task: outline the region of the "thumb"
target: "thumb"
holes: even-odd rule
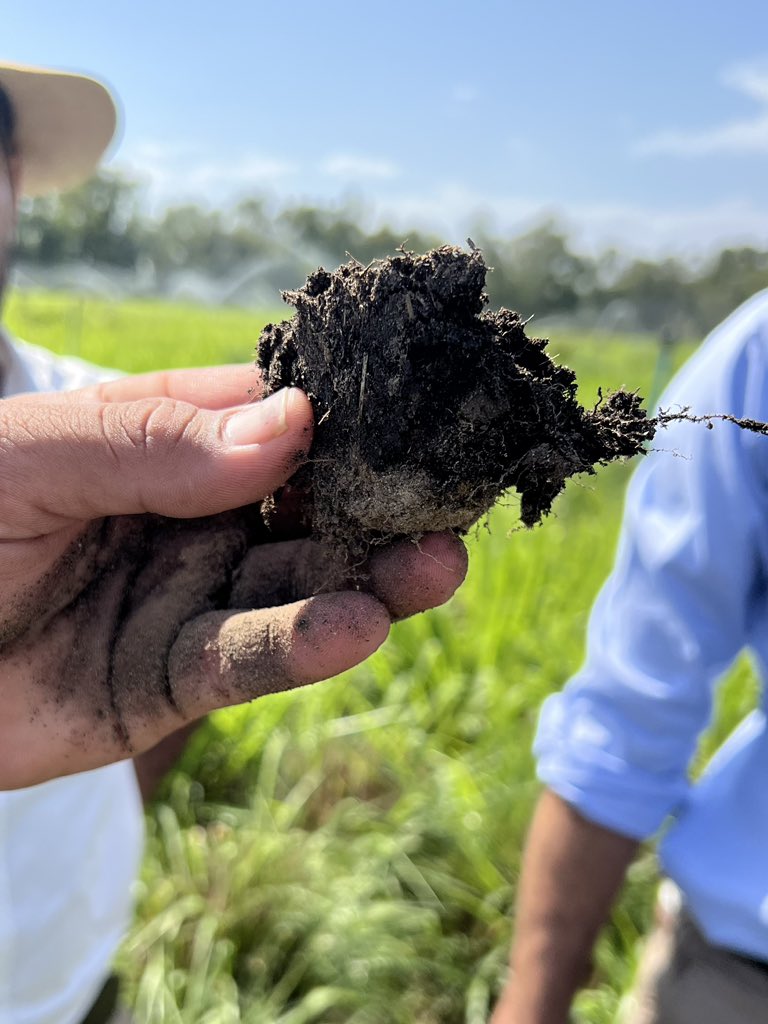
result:
[[[91,397],[62,404],[45,395],[0,401],[0,448],[3,453],[3,471],[0,477],[0,539],[22,539],[46,534],[72,520],[87,520],[117,514],[153,513],[185,519],[217,513],[259,500],[282,485],[306,457],[312,440],[312,410],[308,398],[298,389],[284,389],[262,401],[236,408],[213,411],[163,397],[112,403],[93,402]]]

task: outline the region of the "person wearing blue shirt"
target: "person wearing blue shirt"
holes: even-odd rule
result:
[[[768,1019],[768,743],[765,697],[718,751],[701,780],[692,784],[688,772],[700,735],[710,721],[715,684],[741,651],[748,648],[763,680],[768,669],[768,438],[722,422],[710,428],[678,422],[659,439],[659,450],[645,456],[630,485],[616,564],[590,616],[586,663],[561,693],[551,696],[543,706],[535,746],[539,776],[546,786],[533,820],[524,858],[509,979],[492,1024],[565,1024],[576,989],[588,978],[592,946],[639,844],[667,824],[659,848],[664,875],[656,928],[647,945],[633,993],[624,1001],[622,1020],[628,1024],[749,1024]],[[768,421],[768,291],[744,304],[709,337],[668,389],[660,404]]]

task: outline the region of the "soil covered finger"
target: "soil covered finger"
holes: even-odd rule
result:
[[[459,538],[449,533],[426,534],[419,541],[401,540],[379,550],[371,558],[369,564],[369,588],[395,618],[404,618],[443,604],[451,598],[466,576],[468,561],[467,550]]]
[[[141,751],[184,722],[168,684],[168,655],[183,625],[209,610],[227,607],[232,572],[248,547],[247,518],[235,513],[206,520],[181,523],[156,517],[124,517],[105,521],[45,577],[46,593],[36,595],[45,604],[29,606],[0,651],[4,675],[20,679],[22,719],[34,725],[45,721],[49,741],[60,746],[59,758],[87,768]]]
[[[261,399],[264,390],[263,377],[258,369],[250,364],[233,364],[211,367],[158,371],[120,377],[76,390],[46,393],[46,400],[52,404],[67,405],[89,403],[118,403],[150,398],[167,398],[192,404],[200,408],[212,410],[225,409]],[[17,401],[33,404],[41,398],[40,392],[16,396]]]
[[[377,550],[366,566],[352,566],[345,548],[307,539],[297,541],[260,545],[251,549],[236,572],[230,599],[232,608],[265,608],[289,603],[316,595],[358,587],[372,594],[385,605],[393,618],[404,618],[448,601],[467,574],[467,551],[460,539],[449,533],[426,535],[418,541],[402,540]]]
[[[344,592],[315,598],[278,608],[250,611],[209,613],[186,625],[174,645],[169,660],[169,680],[177,703],[186,718],[194,718],[215,708],[248,701],[267,694],[293,689],[334,676],[358,664],[377,650],[386,638],[391,620],[384,606],[372,596],[353,592]]]
[[[143,568],[135,576],[126,592],[112,642],[108,679],[115,715],[129,745],[142,722],[173,713],[180,714],[168,676],[168,656],[179,633],[185,623],[204,613],[226,605],[233,571],[247,548],[246,530],[236,516],[221,516],[219,523],[204,519],[200,524],[159,521],[152,538],[152,549]]]
[[[230,599],[231,607],[258,609],[288,604],[320,594],[346,589],[349,584],[349,566],[345,554],[341,549],[306,539],[255,546],[250,550],[239,567],[234,579]]]
[[[263,381],[261,373],[250,364],[232,364],[207,368],[161,371],[125,377],[99,385],[92,389],[101,402],[122,402],[154,397],[165,397],[193,404],[201,408],[212,410],[225,409],[261,399],[263,392]]]

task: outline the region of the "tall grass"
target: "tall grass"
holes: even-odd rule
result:
[[[503,978],[523,838],[536,793],[530,747],[539,704],[579,666],[589,606],[610,566],[629,466],[618,466],[572,483],[545,524],[530,532],[517,528],[514,498],[467,539],[471,555],[468,582],[449,605],[394,627],[391,638],[378,654],[352,673],[297,694],[274,697],[214,715],[197,734],[148,818],[148,839],[134,926],[120,953],[119,966],[139,1021],[193,1024],[482,1024]],[[24,337],[126,369],[248,358],[264,317],[142,303],[114,307],[52,295],[16,297],[8,319]],[[637,940],[648,923],[656,870],[651,850],[637,862],[600,946],[592,986],[579,1000],[578,1021],[607,1024],[631,975]],[[647,388],[654,374],[657,347],[646,339],[564,337],[551,346],[583,379],[582,401],[593,403],[598,385]],[[751,699],[749,669],[742,664],[724,692],[712,742],[730,728]]]
[[[19,337],[60,354],[74,355],[106,367],[115,367],[128,372],[142,372],[147,370],[246,361],[252,357],[260,331],[267,321],[284,319],[292,310],[276,302],[275,309],[258,314],[233,308],[211,309],[145,300],[116,303],[60,292],[18,291],[11,292],[5,321]]]

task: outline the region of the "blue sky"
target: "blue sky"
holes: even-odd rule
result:
[[[429,226],[458,241],[481,216],[502,231],[518,231],[550,214],[563,219],[584,248],[614,243],[642,252],[703,252],[726,241],[768,242],[768,10],[766,1],[648,0],[643,3],[572,0],[404,2],[235,0],[107,4],[84,0],[6,0],[2,54],[5,59],[92,70],[108,80],[119,94],[124,112],[123,136],[112,161],[142,177],[154,204],[192,198],[220,206],[247,192],[263,191],[280,200],[335,201],[349,194],[364,196],[373,216]]]

